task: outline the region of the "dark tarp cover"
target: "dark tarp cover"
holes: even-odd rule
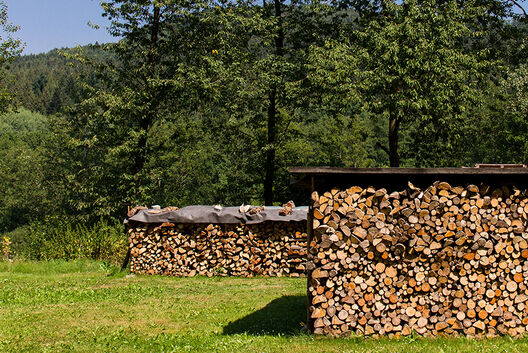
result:
[[[161,210],[142,210],[128,220],[143,223],[177,223],[234,224],[255,224],[262,223],[266,221],[283,222],[290,222],[307,221],[308,207],[296,207],[291,215],[279,216],[279,211],[282,207],[267,207],[262,211],[256,214],[244,213],[240,212],[240,207],[227,207],[217,208],[213,206],[188,206],[175,211],[171,211],[161,212]]]

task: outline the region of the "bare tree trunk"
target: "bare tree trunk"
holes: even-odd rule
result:
[[[389,118],[389,155],[390,167],[400,167],[400,160],[398,148],[398,135],[400,120],[392,114],[391,114]]]
[[[264,195],[265,205],[273,205],[273,187],[275,163],[275,153],[276,131],[276,89],[272,88],[269,94],[268,119],[268,128],[267,126],[268,134],[268,149],[266,152],[266,157],[264,189]]]
[[[267,141],[268,149],[266,153],[265,176],[264,187],[264,197],[265,205],[273,205],[273,191],[276,151],[276,136],[277,114],[277,89],[276,84],[273,84],[269,93],[268,118],[268,139]],[[281,12],[281,0],[274,0],[275,17],[277,18],[278,24],[278,32],[275,41],[275,54],[279,57],[283,57],[284,37]]]
[[[156,103],[152,100],[153,92],[150,92],[151,100],[146,102],[149,107],[149,114],[145,114],[140,117],[140,131],[141,133],[138,139],[137,152],[135,159],[135,173],[138,185],[139,186],[141,182],[141,174],[148,155],[147,148],[148,132],[151,127],[156,108],[155,107]],[[159,6],[154,6],[151,27],[150,49],[147,58],[147,68],[148,76],[154,76],[154,67],[158,59],[158,48],[159,44],[158,42],[160,27],[160,10]],[[147,91],[149,91],[151,87],[147,87]],[[149,85],[146,81],[145,85]]]

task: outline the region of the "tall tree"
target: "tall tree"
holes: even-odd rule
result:
[[[18,39],[14,38],[12,35],[18,31],[19,27],[9,22],[8,15],[8,8],[4,1],[0,1],[0,76],[0,80],[4,82],[0,88],[0,114],[6,112],[11,104],[12,100],[12,94],[7,88],[7,81],[9,78],[6,74],[6,67],[15,57],[19,56],[23,49],[22,42]]]
[[[278,0],[264,3],[242,1],[222,3],[215,8],[214,18],[217,24],[213,42],[218,43],[218,55],[213,56],[218,64],[218,82],[230,88],[223,100],[226,114],[232,114],[232,120],[237,122],[240,138],[248,144],[246,151],[253,153],[253,169],[258,172],[253,174],[252,183],[261,190],[254,197],[259,201],[268,205],[284,198],[288,178],[285,171],[285,163],[299,163],[286,152],[306,131],[300,127],[311,109],[305,95],[308,90],[306,78],[306,60],[310,46],[314,43],[320,43],[339,32],[342,23],[350,19],[344,13],[326,3],[307,1],[283,2]]]
[[[104,86],[86,87],[89,92],[88,97],[72,109],[63,119],[70,138],[66,144],[72,150],[63,154],[72,156],[71,188],[76,197],[69,197],[76,202],[72,207],[85,213],[94,213],[94,209],[103,214],[119,214],[126,205],[155,203],[164,194],[159,190],[165,186],[165,179],[176,180],[175,175],[169,175],[173,167],[160,174],[161,164],[157,154],[160,150],[176,164],[179,157],[171,149],[186,150],[187,146],[176,146],[178,131],[173,131],[172,126],[181,126],[181,119],[185,114],[198,115],[203,101],[200,97],[204,74],[192,68],[200,67],[199,63],[205,61],[199,16],[204,10],[200,2],[174,1],[115,0],[102,2],[104,13],[111,20],[110,33],[121,38],[120,42],[106,46],[113,54],[112,60],[94,64]],[[191,173],[192,169],[184,168],[176,173]],[[171,135],[159,129],[170,127]],[[181,184],[170,189],[180,191]],[[164,160],[163,165],[167,166],[168,161]]]
[[[159,105],[162,98],[162,93],[158,82],[161,56],[160,39],[162,28],[170,16],[174,14],[174,2],[162,1],[134,1],[116,0],[101,3],[104,10],[103,16],[107,16],[111,20],[110,33],[115,36],[124,38],[114,49],[119,57],[121,65],[118,69],[118,76],[114,79],[127,82],[114,81],[116,91],[129,95],[127,98],[132,105],[125,113],[131,124],[130,132],[136,135],[133,141],[137,145],[131,148],[133,152],[129,162],[132,166],[131,177],[136,186],[133,190],[134,194],[132,198],[137,201],[141,200],[140,192],[143,181],[143,169],[148,156],[147,141],[150,129],[159,116]]]
[[[278,92],[277,87],[277,82],[272,82],[268,95],[269,99],[267,114],[267,148],[265,169],[264,190],[264,201],[265,205],[273,205],[273,191],[275,171],[276,165],[275,161],[276,157],[277,129],[278,108],[277,105],[279,97],[277,97]],[[275,19],[276,29],[274,44],[274,54],[278,61],[282,60],[284,53],[284,33],[282,13],[283,11],[283,5],[281,0],[274,0],[273,3],[274,11],[273,15]]]
[[[401,164],[400,138],[402,126],[415,134],[407,143],[406,157],[420,164],[444,165],[452,163],[462,128],[465,110],[477,95],[479,77],[485,74],[490,63],[485,59],[484,50],[472,51],[466,43],[480,34],[472,30],[471,25],[485,9],[468,2],[461,4],[455,1],[423,0],[409,0],[404,2],[384,1],[379,15],[367,19],[365,24],[350,34],[349,41],[344,43],[333,43],[326,47],[314,51],[314,62],[337,60],[343,63],[338,71],[327,75],[333,78],[338,77],[353,83],[346,83],[363,104],[364,108],[374,114],[385,117],[387,124],[388,146],[380,142],[379,146],[388,153],[390,166],[397,167]]]

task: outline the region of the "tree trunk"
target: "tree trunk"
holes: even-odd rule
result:
[[[265,164],[266,172],[264,186],[264,199],[265,205],[273,205],[273,187],[275,163],[275,153],[276,131],[276,89],[274,86],[269,93],[268,120],[268,125],[267,129],[268,131],[268,149],[266,153],[266,166]]]
[[[282,58],[283,54],[284,40],[284,36],[282,20],[281,4],[281,0],[274,0],[275,16],[277,18],[278,24],[278,31],[277,36],[275,39],[275,45],[276,55]]]
[[[151,31],[150,50],[148,55],[147,62],[149,66],[150,73],[152,74],[153,67],[157,60],[158,52],[158,41],[160,26],[160,20],[161,14],[159,6],[155,5],[153,11],[153,19]]]
[[[153,117],[155,116],[155,107],[156,103],[153,100],[154,92],[150,91],[150,101],[146,102],[148,108],[149,114],[144,114],[139,117],[140,121],[140,131],[141,133],[138,139],[137,152],[135,159],[135,171],[137,186],[139,187],[141,183],[141,173],[148,155],[147,148],[148,133],[152,124]],[[147,56],[147,76],[146,78],[154,76],[154,67],[158,59],[158,42],[160,27],[160,9],[158,6],[154,6],[151,27],[151,35],[149,52]],[[151,90],[147,81],[145,82],[147,92]],[[136,197],[138,196],[136,191]]]
[[[266,155],[264,190],[264,199],[265,205],[273,205],[273,192],[276,149],[276,136],[277,114],[277,88],[275,82],[270,89],[269,95],[268,116],[268,142],[267,140],[268,149]],[[281,0],[274,0],[275,17],[277,18],[278,24],[278,31],[275,40],[275,53],[277,57],[283,57],[284,36],[281,12]]]
[[[398,148],[398,136],[399,126],[400,122],[398,118],[391,114],[389,118],[389,153],[390,167],[400,167],[400,160]]]

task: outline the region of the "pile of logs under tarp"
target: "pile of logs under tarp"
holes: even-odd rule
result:
[[[266,222],[252,225],[218,224],[174,224],[168,223],[153,225],[137,223],[130,226],[128,230],[131,251],[130,268],[132,273],[170,275],[175,276],[213,275],[224,276],[288,276],[297,277],[304,276],[306,253],[306,222]]]
[[[469,336],[522,335],[528,330],[528,234],[525,229],[528,217],[528,193],[513,187],[490,188],[484,185],[479,186],[453,187],[445,182],[436,182],[425,190],[421,190],[410,184],[406,191],[389,193],[384,189],[353,187],[346,190],[335,189],[322,193],[313,192],[314,235],[310,242],[307,266],[309,273],[310,324],[316,334],[341,335],[353,332],[366,335],[406,336],[414,331],[425,336],[465,334]]]

